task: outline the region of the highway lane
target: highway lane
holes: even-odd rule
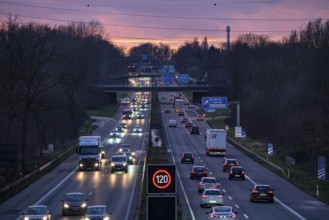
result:
[[[236,180],[228,180],[228,174],[222,171],[222,166],[223,158],[215,157],[209,157],[205,155],[204,144],[205,144],[203,135],[198,136],[189,134],[187,129],[182,127],[174,128],[169,128],[165,126],[168,135],[173,155],[188,201],[185,201],[185,196],[182,192],[178,192],[183,205],[184,215],[189,219],[204,219],[207,209],[199,207],[200,196],[197,192],[197,188],[198,180],[189,180],[189,169],[193,166],[188,164],[180,164],[180,154],[184,151],[193,151],[196,155],[196,159],[195,164],[206,165],[209,169],[211,176],[215,176],[221,183],[221,189],[225,190],[224,205],[232,205],[236,211],[238,211],[237,219],[320,219],[329,214],[329,210],[328,206],[311,197],[289,183],[258,164],[231,146],[228,146],[227,157],[239,159],[240,163],[247,171],[248,178],[244,181]],[[274,204],[260,203],[249,203],[249,188],[255,183],[266,183],[271,185],[274,189],[276,199]],[[179,119],[176,113],[163,114],[164,123],[168,124],[168,120],[174,118]],[[203,134],[208,125],[204,122],[198,122],[192,121],[201,127]],[[191,110],[187,110],[188,114],[191,119],[195,119],[196,113]],[[168,107],[163,104],[162,108]],[[187,207],[189,203],[191,208]]]
[[[20,214],[25,210],[27,206],[35,204],[47,204],[52,214],[52,219],[82,219],[82,216],[72,216],[62,217],[61,212],[61,202],[66,192],[79,191],[83,192],[89,199],[89,204],[103,204],[107,205],[112,213],[112,219],[133,219],[135,215],[138,199],[144,155],[145,131],[149,130],[149,110],[144,112],[145,119],[133,119],[129,125],[129,130],[123,139],[115,143],[109,143],[108,139],[104,143],[106,151],[106,159],[103,160],[103,166],[101,171],[87,171],[81,172],[77,171],[77,166],[78,156],[75,154],[71,156],[51,172],[15,196],[0,205],[0,220],[6,219],[11,220],[16,219],[20,219]],[[121,143],[128,143],[136,148],[138,156],[138,163],[129,166],[128,174],[118,172],[111,174],[109,166],[109,159],[117,150]],[[96,130],[95,133],[100,134],[105,139],[112,128],[118,124],[121,120],[106,120],[101,122],[100,130]],[[137,124],[143,126],[143,134],[137,135],[131,133],[132,127]],[[120,111],[115,118],[120,118],[122,113]],[[123,106],[121,109],[127,107]]]

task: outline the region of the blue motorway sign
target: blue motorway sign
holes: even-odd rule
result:
[[[181,84],[188,84],[189,82],[189,74],[178,74],[178,82]]]
[[[268,155],[273,155],[273,144],[272,143],[268,143],[267,146],[268,151]]]
[[[318,179],[321,180],[325,180],[326,178],[325,174],[326,172],[326,157],[324,156],[319,156],[318,159]]]
[[[202,97],[202,108],[206,110],[207,109],[227,109],[227,97]]]
[[[162,74],[162,82],[165,84],[172,84],[174,80],[174,78],[172,74]]]
[[[241,135],[242,140],[246,140],[246,131],[242,131],[242,137]]]

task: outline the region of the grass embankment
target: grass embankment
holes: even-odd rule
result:
[[[252,151],[282,168],[289,177],[287,180],[307,193],[316,198],[322,201],[327,204],[329,204],[329,180],[323,180],[321,181],[317,179],[317,169],[306,169],[304,164],[296,164],[294,167],[286,165],[285,160],[285,155],[274,155],[269,157],[267,154],[266,142],[262,140],[256,140],[249,137],[244,141],[240,141],[242,140],[234,137],[234,128],[230,128],[228,132],[228,136],[237,141]],[[244,153],[265,167],[276,173],[283,178],[283,174],[274,169],[270,166],[258,159],[248,152],[244,151]],[[225,128],[225,123],[223,119],[208,120],[209,125],[214,128]],[[319,195],[317,195],[317,189],[317,185],[319,189]]]

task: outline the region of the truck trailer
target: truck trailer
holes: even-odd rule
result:
[[[206,155],[211,156],[225,156],[226,154],[226,130],[222,129],[207,129],[206,132]]]
[[[84,170],[100,170],[101,168],[102,148],[101,137],[99,136],[80,136],[79,138],[79,142],[77,147],[76,152],[79,156],[79,171]]]

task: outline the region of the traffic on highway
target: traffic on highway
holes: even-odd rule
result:
[[[176,169],[176,191],[174,195],[178,202],[180,219],[200,220],[205,219],[264,219],[269,220],[280,219],[291,220],[322,219],[329,214],[329,207],[299,189],[253,160],[226,141],[227,135],[225,129],[214,129],[209,126],[204,117],[198,113],[199,106],[189,102],[182,92],[160,92],[156,97],[160,107],[161,115],[163,145],[167,146],[169,158]],[[152,98],[151,93],[143,92],[128,94],[122,101],[120,108],[113,118],[96,117],[97,128],[91,136],[81,135],[77,141],[76,151],[54,169],[2,204],[0,208],[1,219],[47,220],[52,219],[66,220],[70,219],[99,220],[136,220],[140,211],[140,200],[144,196],[142,192],[146,166],[146,150],[149,143],[151,106]],[[180,103],[174,106],[175,97],[179,97]],[[135,84],[139,86],[145,82],[136,80]]]

